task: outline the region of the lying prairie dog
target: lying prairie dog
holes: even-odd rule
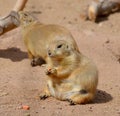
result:
[[[92,21],[95,22],[96,22],[96,21],[99,16],[103,16],[108,15],[119,10],[120,10],[120,0],[93,0],[89,6],[88,7],[86,11],[84,12],[86,13],[80,16],[85,20],[87,20],[87,19]]]
[[[20,13],[19,11],[21,26],[22,24],[22,29],[23,37],[28,53],[28,55],[31,60],[31,64],[32,66],[41,65],[45,63],[46,61],[47,52],[46,49],[48,45],[49,45],[51,41],[56,40],[65,40],[69,42],[69,43],[73,45],[76,50],[79,51],[76,43],[72,35],[66,28],[62,27],[63,26],[48,24],[50,25],[41,24],[36,18],[32,16],[29,12],[21,11]]]
[[[58,41],[54,41],[49,44],[47,52],[48,52],[47,61],[46,72],[45,70],[47,77],[47,85],[44,91],[40,96],[41,99],[44,99],[50,96],[52,96],[60,100],[62,100],[69,101],[71,105],[76,104],[80,104],[87,103],[93,100],[95,96],[97,86],[98,82],[98,72],[96,67],[94,63],[89,59],[88,58],[77,51],[75,50],[74,46],[73,46],[65,40],[56,40]]]

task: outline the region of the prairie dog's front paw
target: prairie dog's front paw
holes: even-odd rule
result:
[[[57,72],[58,71],[54,68],[47,68],[45,72],[47,74],[45,75],[56,74]]]

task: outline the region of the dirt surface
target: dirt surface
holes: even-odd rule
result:
[[[30,62],[27,56],[27,52],[22,39],[21,32],[21,28],[18,28],[10,32],[0,36],[0,116],[120,116],[120,55],[120,13],[115,13],[111,15],[107,18],[101,18],[102,21],[96,24],[92,22],[88,21],[84,21],[80,18],[80,14],[82,11],[91,0],[29,0],[25,9],[25,10],[33,12],[39,19],[42,23],[51,24],[58,24],[64,26],[70,30],[78,44],[80,51],[87,56],[92,59],[93,59],[97,66],[99,71],[99,80],[98,89],[95,100],[91,104],[70,106],[68,102],[56,100],[55,98],[49,98],[44,101],[39,100],[39,95],[44,87],[46,78],[44,72],[44,68],[38,66],[33,68],[30,66]],[[0,17],[9,12],[16,0],[0,0]],[[21,105],[27,105],[31,108],[28,110],[21,109]]]

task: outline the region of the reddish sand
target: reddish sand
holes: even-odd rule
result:
[[[46,116],[120,116],[120,12],[112,14],[107,18],[101,18],[102,21],[97,24],[89,21],[84,21],[80,18],[80,14],[82,11],[91,0],[33,0],[29,0],[26,6],[25,10],[30,11],[34,13],[36,17],[38,17],[41,22],[47,24],[58,24],[64,26],[70,30],[78,44],[80,51],[87,56],[94,60],[98,68],[99,72],[99,78],[98,91],[95,99],[92,103],[84,105],[80,105],[70,106],[68,102],[56,100],[55,98],[49,98],[43,101],[39,100],[39,95],[44,87],[46,78],[44,72],[44,68],[38,66],[34,68],[30,66],[30,62],[27,56],[26,48],[25,47],[21,35],[21,28],[18,28],[1,36],[0,37],[0,66],[1,64],[0,71],[0,116]],[[0,0],[0,17],[9,12],[16,0]],[[28,105],[30,108],[28,111],[20,108],[24,105]]]

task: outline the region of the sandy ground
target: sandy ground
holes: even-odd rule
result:
[[[43,0],[29,0],[25,10],[33,12],[39,19],[42,23],[51,24],[58,24],[66,27],[70,30],[78,44],[80,51],[87,56],[94,60],[98,68],[99,72],[99,80],[98,89],[95,100],[91,104],[70,106],[68,102],[56,100],[55,98],[49,98],[44,101],[40,101],[38,97],[44,87],[46,78],[45,79],[44,69],[38,66],[33,68],[30,66],[30,62],[27,56],[27,54],[21,35],[21,28],[18,28],[10,32],[0,36],[0,116],[120,116],[120,55],[120,12],[110,15],[107,19],[102,17],[102,21],[97,24],[93,23],[89,21],[84,21],[80,18],[80,14],[85,6],[91,1],[89,0]],[[16,0],[0,0],[0,17],[9,12]],[[30,105],[30,110],[24,110],[19,108],[23,105]]]

